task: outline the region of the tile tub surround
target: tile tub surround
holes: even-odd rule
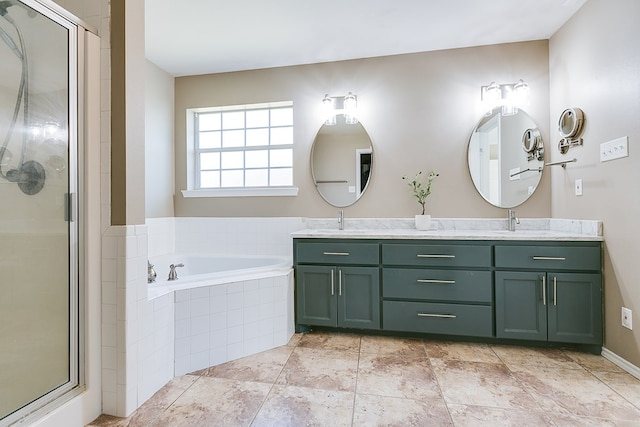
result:
[[[296,426],[307,425],[356,426],[387,425],[438,425],[447,426],[522,425],[548,426],[563,425],[636,425],[640,417],[640,380],[626,373],[603,357],[558,349],[529,348],[495,345],[320,332],[296,334],[286,346],[174,378],[129,418],[99,417],[90,426],[130,427],[156,425],[186,426],[199,425]]]
[[[286,344],[294,333],[293,272],[288,274],[267,278],[175,291],[175,364],[174,375],[180,375],[264,351]]]
[[[452,239],[485,240],[587,240],[603,241],[603,221],[591,220],[557,219],[553,218],[530,219],[522,218],[516,226],[516,231],[508,232],[508,219],[456,218],[432,218],[432,226],[430,230],[415,230],[414,219],[392,218],[345,218],[345,226],[343,231],[338,229],[337,219],[316,219],[306,218],[305,223],[307,228],[291,234],[293,238],[311,238],[315,237],[338,238],[412,239]]]
[[[291,232],[306,228],[305,220],[299,217],[283,218],[222,218],[172,217],[170,218],[148,218],[146,224],[149,230],[148,255],[152,256],[174,253],[207,253],[231,255],[258,255],[291,256]]]
[[[193,245],[195,250],[212,252],[256,255],[276,253],[291,256],[291,232],[305,228],[302,218],[158,218],[148,220],[146,225],[108,226],[102,232],[102,322],[101,366],[102,382],[102,407],[104,413],[119,416],[127,416],[146,401],[174,376],[175,341],[174,308],[174,293],[148,300],[147,261],[150,256],[176,252],[186,245]]]

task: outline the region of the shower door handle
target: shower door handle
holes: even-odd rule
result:
[[[64,218],[66,222],[74,222],[75,220],[74,209],[75,193],[64,193]]]

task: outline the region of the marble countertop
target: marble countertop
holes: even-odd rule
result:
[[[413,219],[397,219],[345,219],[345,230],[338,230],[337,221],[332,219],[306,219],[308,228],[291,233],[294,238],[396,239],[466,240],[512,240],[543,241],[603,241],[602,221],[546,218],[547,219],[521,219],[520,224],[516,225],[516,231],[507,231],[507,219],[432,219],[432,226],[430,230],[416,230],[413,224]]]

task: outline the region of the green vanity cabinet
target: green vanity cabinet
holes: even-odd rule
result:
[[[453,242],[414,241],[414,242],[382,243],[383,297],[383,329],[391,331],[406,331],[450,335],[485,337],[493,337],[493,312],[492,307],[493,293],[491,268],[492,264],[492,245],[484,242],[474,244]]]
[[[321,326],[367,330],[380,330],[384,333],[411,333],[480,338],[489,340],[518,341],[577,344],[598,352],[603,340],[602,267],[601,241],[475,240],[416,239],[318,238],[294,238],[296,322],[298,326]]]
[[[603,334],[602,321],[602,285],[600,243],[575,246],[558,245],[554,246],[496,246],[495,251],[496,272],[495,279],[496,337],[528,340],[583,344],[602,344]]]
[[[380,294],[379,253],[378,244],[345,242],[337,242],[318,243],[295,243],[296,265],[296,323],[300,325],[339,327],[358,329],[380,329]],[[334,262],[328,266],[326,262]]]

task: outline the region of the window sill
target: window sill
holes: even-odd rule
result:
[[[184,198],[204,198],[227,197],[261,197],[284,196],[297,196],[298,192],[298,187],[275,187],[271,188],[263,187],[258,187],[256,188],[234,188],[214,189],[192,190],[183,190],[181,191]]]

